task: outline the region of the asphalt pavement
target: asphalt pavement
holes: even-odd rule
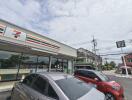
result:
[[[128,78],[118,77],[114,76],[110,75],[112,76],[108,76],[112,78],[112,80],[114,80],[119,83],[123,86],[124,90],[125,94],[124,92],[125,98],[125,100],[132,100],[132,79]]]

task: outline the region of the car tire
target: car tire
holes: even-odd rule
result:
[[[110,93],[106,93],[105,96],[105,100],[115,100],[115,99],[114,95]]]

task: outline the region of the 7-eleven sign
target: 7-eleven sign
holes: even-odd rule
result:
[[[7,26],[4,36],[7,37],[18,40],[23,41],[27,40],[26,39],[26,33],[22,32],[23,31],[18,30],[8,27]]]
[[[6,27],[5,25],[0,24],[0,35],[3,35],[5,31]]]

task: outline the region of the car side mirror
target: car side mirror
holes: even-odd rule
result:
[[[98,82],[100,80],[98,78],[94,78],[94,80]]]

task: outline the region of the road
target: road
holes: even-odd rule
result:
[[[121,84],[124,88],[125,92],[125,96],[126,100],[132,100],[132,79],[122,78],[117,77],[110,75],[109,77],[113,78],[111,79],[114,80]],[[10,92],[3,92],[5,93],[0,93],[0,100],[8,100],[6,98],[10,96]]]
[[[118,78],[120,77],[110,76],[112,79],[113,80],[114,80],[119,83],[123,86],[125,92],[125,96],[126,100],[132,100],[132,79],[124,78],[120,78],[122,77]]]

